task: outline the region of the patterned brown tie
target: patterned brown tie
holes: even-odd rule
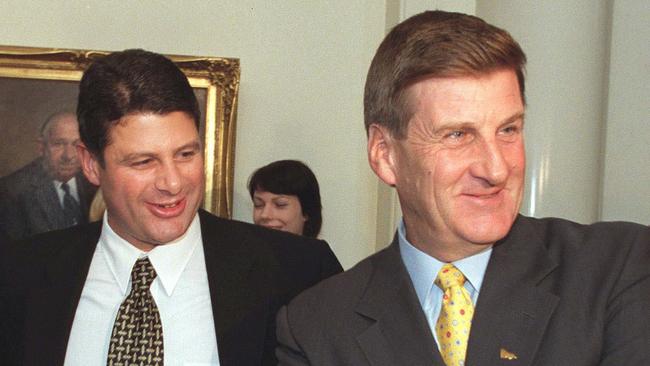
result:
[[[156,276],[156,272],[148,258],[146,257],[137,260],[131,272],[132,287],[131,291],[120,306],[114,325],[110,341],[107,363],[108,366],[150,365],[163,366],[163,330],[158,309],[149,289]]]

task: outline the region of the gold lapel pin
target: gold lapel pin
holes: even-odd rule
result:
[[[504,348],[501,348],[500,351],[500,357],[501,359],[510,360],[515,360],[517,359],[517,355],[509,351]]]

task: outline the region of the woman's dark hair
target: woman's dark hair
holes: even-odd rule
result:
[[[271,163],[256,170],[249,179],[248,188],[252,200],[255,190],[264,191],[276,194],[291,195],[297,196],[301,205],[302,212],[306,219],[303,230],[303,235],[314,238],[318,236],[322,224],[321,203],[319,187],[316,177],[307,165],[297,160],[279,160]]]

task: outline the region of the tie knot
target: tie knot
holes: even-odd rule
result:
[[[447,263],[440,270],[434,283],[443,290],[443,291],[451,287],[456,286],[464,286],[465,278],[461,271],[456,268],[453,264]]]
[[[65,182],[61,184],[61,188],[66,194],[70,194],[70,189],[68,184],[66,183],[68,182]]]
[[[151,284],[157,275],[155,270],[148,257],[144,257],[137,260],[134,265],[131,273],[132,285],[133,289],[137,291],[140,290],[148,290]]]

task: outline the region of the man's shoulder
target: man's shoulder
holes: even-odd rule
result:
[[[636,223],[621,221],[604,221],[587,224],[583,224],[565,219],[552,217],[544,218],[535,218],[520,216],[515,223],[513,230],[522,233],[532,234],[542,239],[548,247],[561,246],[570,246],[601,245],[608,246],[615,243],[628,243],[634,240],[640,236],[647,236],[650,230],[650,227]]]
[[[25,184],[30,184],[36,181],[42,180],[45,173],[42,164],[42,158],[37,158],[24,166],[9,174],[0,178],[0,186],[10,188],[14,186],[18,188]]]
[[[234,220],[217,217],[205,211],[199,211],[204,246],[210,251],[215,250],[226,256],[245,256],[254,266],[254,270],[258,272],[263,271],[277,286],[276,290],[281,293],[283,303],[305,289],[310,287],[322,280],[342,271],[341,265],[329,246],[325,241],[295,235],[288,233]]]
[[[34,187],[40,185],[47,180],[47,175],[42,166],[42,160],[38,158],[6,176],[0,178],[0,196],[4,200],[16,200],[26,192],[34,189]]]
[[[590,224],[583,224],[560,218],[532,218],[520,216],[515,223],[509,237],[505,241],[531,251],[541,250],[556,263],[572,266],[578,263],[585,263],[591,270],[600,271],[616,263],[623,264],[629,259],[633,261],[646,261],[650,269],[650,259],[639,254],[650,252],[650,227],[635,223],[619,221],[615,222],[598,222]]]
[[[277,230],[269,229],[261,226],[232,219],[222,218],[203,210],[199,210],[203,234],[206,234],[224,239],[226,241],[244,245],[263,246],[281,252],[305,254],[319,252],[330,246],[324,240],[316,239],[300,236]]]
[[[3,280],[11,279],[12,281],[37,276],[38,271],[52,264],[71,265],[76,257],[85,253],[91,255],[99,237],[101,228],[101,222],[97,222],[64,229],[46,232],[16,241],[6,241],[0,245],[0,270]]]
[[[96,243],[99,237],[101,229],[101,221],[87,224],[41,233],[22,239],[14,241],[8,241],[0,247],[3,258],[13,258],[24,257],[29,258],[46,257],[50,257],[59,251],[64,248],[70,248],[80,244],[83,245],[88,242]]]
[[[318,318],[317,312],[322,310],[323,316],[347,313],[353,309],[359,302],[368,288],[370,282],[377,274],[378,270],[388,270],[384,264],[388,260],[400,259],[392,257],[396,255],[393,248],[389,247],[362,260],[345,272],[332,276],[297,296],[289,305],[290,309],[295,312],[304,312],[305,318]]]

